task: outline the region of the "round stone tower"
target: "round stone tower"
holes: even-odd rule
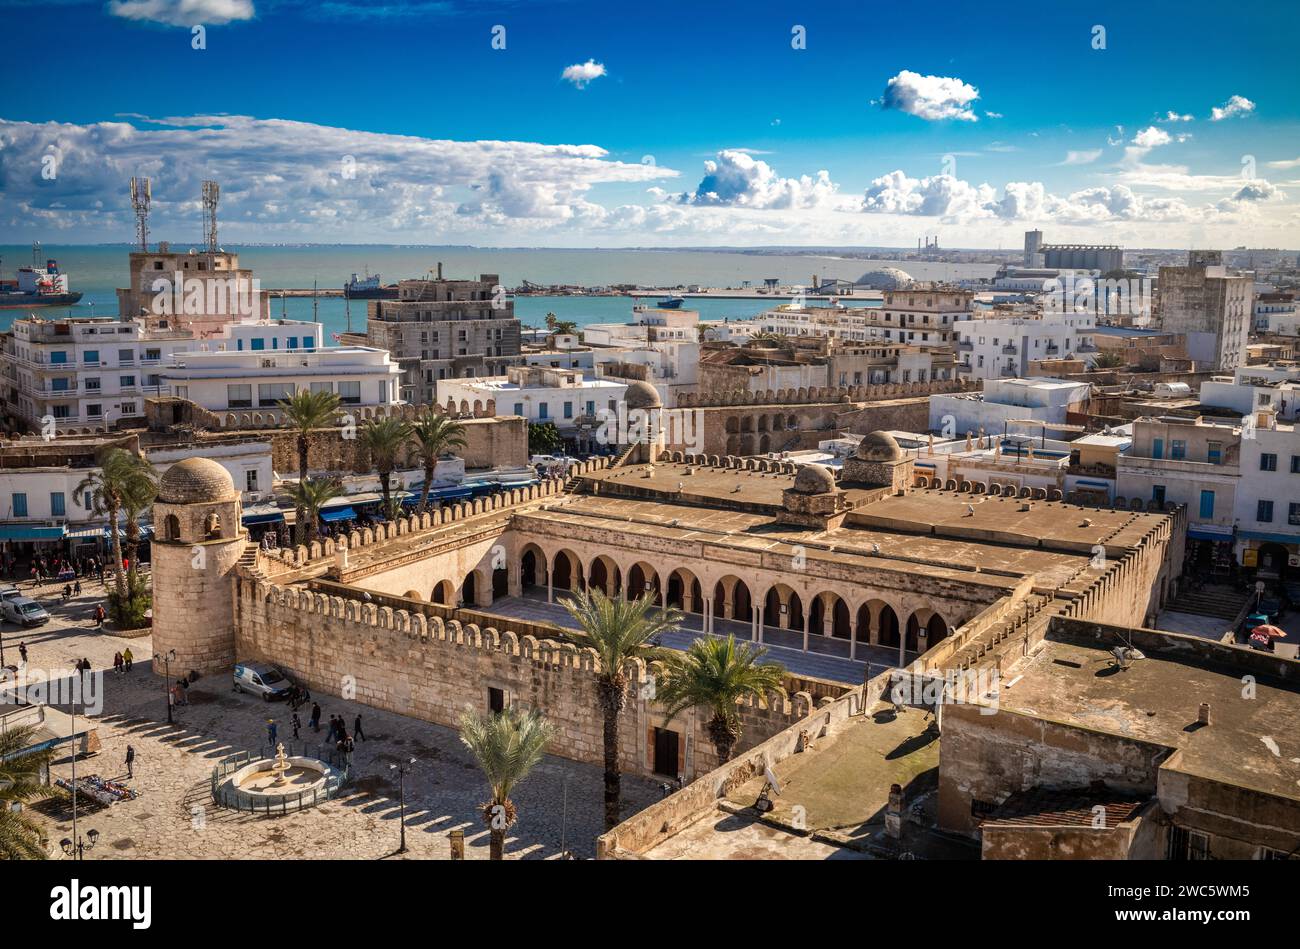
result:
[[[173,674],[196,670],[206,674],[229,669],[234,663],[235,644],[232,582],[229,575],[246,548],[247,536],[243,528],[240,497],[228,472],[216,461],[195,457],[174,464],[163,474],[154,506],[153,573],[153,649],[159,655],[174,649],[177,656],[170,666]],[[163,672],[163,663],[155,661],[155,672]]]

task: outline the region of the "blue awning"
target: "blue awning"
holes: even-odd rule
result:
[[[1220,542],[1230,542],[1233,538],[1232,528],[1220,528],[1204,525],[1190,525],[1187,531],[1188,539],[1206,540]]]
[[[444,487],[431,489],[429,495],[430,499],[447,500],[471,497],[474,493],[472,488],[465,487],[461,485],[453,485]]]
[[[280,511],[275,512],[252,514],[247,514],[242,517],[242,524],[247,525],[269,523],[284,520],[284,512]]]
[[[1293,534],[1270,533],[1266,532],[1246,530],[1240,530],[1237,535],[1241,538],[1254,540],[1267,543],[1274,543],[1288,546],[1300,543],[1300,536]]]
[[[63,539],[65,528],[61,526],[55,527],[31,525],[0,525],[0,540],[33,541],[55,541]]]
[[[352,519],[355,519],[357,515],[351,506],[345,506],[324,510],[320,512],[320,519],[327,522],[334,522]]]

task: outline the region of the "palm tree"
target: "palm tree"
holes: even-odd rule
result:
[[[391,476],[406,445],[413,433],[413,426],[407,421],[393,417],[387,417],[382,419],[369,421],[360,432],[361,444],[366,448],[379,475],[385,511],[391,510]]]
[[[125,529],[126,540],[125,547],[125,559],[129,565],[128,574],[128,588],[130,588],[138,571],[137,557],[140,538],[139,521],[151,508],[157,496],[158,484],[151,466],[143,459],[136,459],[138,470],[132,473],[121,498],[121,509],[126,518]]]
[[[555,737],[555,727],[536,709],[522,714],[512,707],[500,713],[483,716],[471,709],[465,710],[460,719],[460,738],[476,760],[488,781],[492,797],[483,807],[483,820],[488,824],[490,837],[490,859],[503,860],[506,831],[517,820],[517,811],[510,797],[511,790],[522,781],[543,755],[545,748]]]
[[[305,481],[308,476],[309,441],[312,431],[331,425],[340,407],[339,397],[332,391],[316,391],[308,389],[298,389],[289,400],[281,400],[278,405],[282,412],[284,425],[296,433],[299,482]],[[299,507],[294,514],[300,524],[305,514]]]
[[[733,634],[724,639],[707,637],[694,641],[685,653],[673,653],[667,657],[664,681],[656,688],[656,698],[666,708],[669,720],[688,708],[701,706],[712,712],[707,727],[721,764],[729,760],[743,730],[736,703],[749,696],[760,698],[768,694],[785,695],[784,681],[785,669],[779,664],[758,662],[767,652],[766,647],[742,643],[738,646]]]
[[[416,452],[423,466],[424,482],[418,509],[422,512],[427,510],[429,493],[437,462],[441,455],[453,448],[463,448],[467,445],[465,425],[450,418],[428,410],[411,426],[416,445]]]
[[[58,791],[43,783],[42,776],[52,757],[51,749],[23,752],[38,740],[34,726],[21,726],[0,732],[0,860],[45,859],[48,855],[44,845],[44,835],[39,825],[29,817],[13,809],[11,805],[58,796]]]
[[[1126,361],[1123,355],[1117,352],[1109,351],[1103,351],[1094,356],[1092,364],[1092,369],[1097,370],[1121,368],[1126,365]]]
[[[299,544],[308,545],[317,537],[317,525],[321,509],[331,500],[342,493],[342,487],[339,481],[333,478],[308,478],[298,482],[288,489],[297,511],[302,513],[297,516]]]
[[[578,623],[579,629],[568,634],[576,645],[595,649],[600,662],[597,684],[604,721],[603,733],[604,753],[604,800],[606,830],[619,824],[621,804],[618,721],[626,702],[627,664],[634,659],[654,660],[664,655],[657,642],[657,637],[664,632],[675,629],[682,619],[682,614],[676,610],[655,608],[652,598],[625,599],[622,595],[611,599],[598,589],[579,593],[576,599],[564,599],[562,603]]]
[[[152,469],[145,460],[122,448],[112,448],[101,457],[100,467],[80,482],[75,492],[81,497],[89,493],[91,510],[94,515],[106,517],[109,525],[116,591],[119,601],[124,601],[127,593],[126,579],[122,566],[123,561],[119,520],[123,510],[143,511],[147,509],[152,500],[151,492],[157,493]],[[138,530],[133,518],[126,530]]]

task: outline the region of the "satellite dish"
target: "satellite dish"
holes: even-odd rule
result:
[[[771,788],[772,793],[778,796],[781,794],[781,789],[780,784],[770,766],[765,766],[764,776]]]

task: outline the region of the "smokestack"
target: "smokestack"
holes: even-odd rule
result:
[[[1199,707],[1197,723],[1201,726],[1207,726],[1211,725],[1210,708],[1210,703],[1201,703]]]
[[[442,263],[440,260],[437,264],[437,279],[439,280],[443,279],[443,272]]]

